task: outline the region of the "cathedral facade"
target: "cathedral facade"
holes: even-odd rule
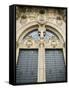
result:
[[[66,57],[66,8],[47,7],[29,6],[17,6],[16,9],[16,83],[32,83],[49,82],[57,82],[66,81],[66,64],[67,66]]]

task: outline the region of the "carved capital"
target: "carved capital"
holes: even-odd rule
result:
[[[45,40],[44,39],[40,39],[39,43],[39,47],[45,47]]]

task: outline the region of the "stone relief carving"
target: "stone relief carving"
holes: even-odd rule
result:
[[[61,41],[54,36],[52,37],[48,40],[47,41],[43,39],[37,40],[36,41],[32,38],[30,37],[32,36],[28,36],[23,42],[18,44],[19,43],[16,43],[17,47],[16,45],[17,49],[19,47],[32,48],[39,48],[41,45],[46,48],[56,48],[64,46],[63,45],[63,44],[59,42]]]
[[[27,21],[27,16],[26,15],[22,13],[21,15],[20,22],[21,24],[25,24]]]
[[[26,45],[28,48],[32,46],[32,44],[33,44],[31,40],[28,40],[26,43]]]
[[[42,9],[38,8],[39,9],[35,8],[28,8],[24,7],[26,8],[22,8],[22,10],[19,8],[17,8],[16,17],[21,19],[19,20],[22,25],[26,25],[26,23],[28,23],[34,20],[36,20],[36,22],[37,22],[39,27],[38,28],[38,34],[40,38],[44,38],[44,37],[46,34],[46,23],[50,21],[52,23],[55,25],[58,25],[58,28],[60,24],[60,28],[62,26],[63,22],[64,18],[63,20],[63,14],[65,17],[64,13],[60,14],[59,11],[61,10],[56,9],[58,10],[52,9],[50,12],[48,8],[44,9],[46,8],[40,8]],[[50,46],[54,47],[58,46],[58,45],[60,42],[58,39],[53,36],[53,37],[50,38],[49,41],[46,41],[46,45],[49,47]],[[24,44],[25,46],[30,47],[34,45],[34,43],[36,43],[37,45],[38,47],[38,42],[37,44],[35,41],[31,36],[28,36],[25,41]],[[20,27],[20,24],[19,25]],[[18,47],[18,44],[17,45]]]
[[[32,37],[33,36],[29,36],[25,39],[24,44],[24,46],[28,48],[33,47],[34,41]]]
[[[59,39],[58,39],[54,36],[53,36],[49,39],[48,43],[49,41],[51,47],[52,46],[54,48],[58,47],[59,43],[60,43]],[[60,46],[61,46],[61,45],[60,44]]]
[[[53,36],[51,36],[48,40],[44,39],[44,35],[46,35],[46,32],[45,32],[43,30],[41,31],[40,32],[38,31],[38,32],[40,39],[35,40],[32,36],[28,36],[25,39],[23,39],[23,41],[21,41],[21,43],[18,44],[18,43],[16,44],[18,48],[19,45],[20,47],[26,47],[26,48],[39,48],[42,45],[43,47],[46,47],[46,48],[58,48],[58,47],[62,47],[63,46],[62,43],[60,43],[60,40],[56,36],[53,35]],[[46,31],[46,30],[45,31]]]
[[[28,48],[32,46],[33,45],[32,38],[33,37],[29,36],[28,35],[26,45]]]
[[[23,20],[23,22],[27,22],[25,21],[26,19],[30,19],[30,20],[36,20],[37,17],[38,17],[38,20],[40,23],[44,23],[45,19],[48,21],[48,20],[53,22],[54,21],[57,20],[57,23],[58,23],[58,21],[60,21],[61,22],[61,20],[65,21],[65,17],[67,16],[65,15],[65,11],[63,10],[63,12],[61,13],[60,13],[62,10],[57,9],[56,11],[55,9],[49,9],[47,8],[45,9],[45,8],[35,8],[33,7],[33,8],[27,8],[28,7],[20,8],[18,7],[16,8],[16,18],[18,20],[19,17],[21,17],[22,20]],[[57,20],[57,19],[60,19],[57,17],[57,15],[61,17],[61,20]],[[57,18],[56,17],[57,17]],[[22,22],[22,21],[21,22]]]
[[[45,10],[42,9],[38,12],[40,13],[37,18],[37,22],[42,25],[45,24],[46,20]]]
[[[62,17],[58,15],[56,18],[56,23],[61,26],[62,24]]]
[[[43,15],[39,15],[37,19],[37,22],[42,25],[45,24],[46,20],[46,17]]]
[[[55,48],[57,45],[57,41],[55,41],[54,38],[51,42],[52,47]]]

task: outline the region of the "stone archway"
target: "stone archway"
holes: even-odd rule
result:
[[[18,30],[15,32],[17,33],[16,36],[17,34],[16,39],[16,43],[18,47],[17,50],[17,56],[16,56],[18,59],[18,54],[19,50],[20,46],[19,48],[20,42],[22,42],[24,37],[30,32],[35,30],[36,28],[38,31],[39,25],[37,21],[34,21],[27,24],[28,25],[23,26]],[[63,45],[65,41],[65,38],[62,32],[63,31],[59,29],[61,28],[59,28],[55,25],[49,22],[46,22],[45,24],[45,28],[54,33],[58,36],[62,44]],[[65,48],[62,47],[64,51],[64,58],[65,56]],[[17,60],[16,59],[16,61],[17,61]]]
[[[19,51],[20,51],[20,49],[23,49],[28,51],[32,49],[33,50],[33,49],[35,50],[36,47],[37,51],[38,52],[36,60],[38,64],[38,65],[34,67],[37,67],[36,75],[37,74],[37,79],[36,79],[36,82],[46,82],[48,78],[47,77],[49,74],[46,77],[46,72],[48,73],[49,71],[48,72],[46,71],[47,69],[49,70],[50,69],[50,71],[51,71],[51,68],[52,68],[52,71],[54,70],[52,67],[50,67],[51,65],[54,66],[54,68],[56,68],[56,65],[58,69],[59,69],[59,66],[61,67],[60,59],[61,60],[61,62],[64,62],[65,61],[66,62],[66,58],[65,57],[66,55],[65,55],[65,47],[64,44],[66,40],[65,33],[66,33],[65,28],[66,27],[65,22],[63,21],[64,20],[59,17],[59,16],[62,16],[59,13],[53,12],[53,14],[51,15],[51,12],[44,12],[44,13],[41,13],[40,12],[39,13],[35,11],[36,13],[34,13],[33,14],[32,13],[29,15],[29,13],[26,13],[26,15],[21,15],[20,18],[17,20],[19,22],[17,23],[17,27],[16,27],[16,44],[17,44],[17,48],[16,48],[17,51],[16,51],[16,64],[17,64],[17,62],[19,60],[19,61],[22,61],[22,66],[23,66],[24,62],[23,62],[23,59],[24,61],[27,60],[28,63],[25,63],[26,65],[30,65],[28,63],[31,63],[33,59],[33,58],[31,58],[32,56],[34,56],[34,54],[31,54],[29,55],[30,57],[30,60],[29,57],[27,57],[30,52],[28,52],[28,54],[27,53],[23,54],[24,52],[21,54],[22,57],[24,55],[25,57],[27,57],[25,60],[24,57],[21,58],[20,59],[18,59],[18,56],[20,56],[20,54],[19,54],[20,52]],[[36,29],[38,32],[37,32],[39,37],[39,40],[37,40],[37,42],[34,40],[34,38],[31,37],[28,37],[28,34],[35,31]],[[46,42],[46,39],[45,36],[47,31],[51,32],[51,33],[55,34],[54,36],[57,36],[58,38],[57,40],[55,37],[53,37],[48,40],[48,42]],[[60,70],[58,70],[60,74],[59,74],[59,80],[60,80],[61,76],[63,76],[63,78],[62,77],[63,81],[64,81],[65,78],[65,76],[64,77],[65,73],[64,74],[65,70],[62,69],[61,71]],[[50,64],[46,63],[46,60],[50,62],[55,62],[54,65],[50,63]],[[54,75],[54,73],[53,74],[51,74],[52,72],[50,72],[50,75],[52,75],[52,76],[56,76],[56,74],[57,72],[56,72],[56,69],[55,69],[55,75]],[[24,67],[22,67],[22,71],[24,74],[27,74],[23,72]],[[56,62],[58,63],[59,62],[60,64],[59,65],[55,64]],[[65,65],[64,65],[65,63],[62,64],[62,67],[64,67]],[[51,80],[52,77],[51,76],[49,80]],[[51,58],[52,58],[52,61],[49,61],[49,60],[51,60]],[[62,75],[62,70],[64,75]],[[28,74],[26,77],[28,77],[29,78]],[[35,57],[34,57],[34,61],[35,61]],[[31,67],[30,69],[32,73]],[[53,52],[50,54],[50,52]],[[38,14],[36,15],[36,13]],[[48,65],[48,67],[46,65]],[[24,14],[24,13],[21,13]],[[48,56],[48,59],[47,56]],[[52,57],[49,56],[52,56]],[[36,64],[33,64],[36,65]],[[63,51],[61,52],[61,51]],[[37,53],[35,52],[35,53]],[[55,54],[55,53],[57,53]],[[51,55],[51,54],[53,54]],[[56,55],[56,54],[58,54]],[[54,57],[52,58],[52,57]],[[63,59],[63,58],[65,58]],[[31,62],[30,61],[31,60]],[[27,72],[27,71],[25,70]],[[22,76],[23,77],[23,75]],[[30,75],[30,76],[32,76]],[[25,80],[23,79],[23,80]],[[59,81],[57,80],[57,81]],[[41,10],[40,10],[41,11]],[[45,10],[44,11],[45,11]],[[23,12],[23,11],[22,11]],[[51,34],[50,34],[51,35]],[[26,37],[27,36],[27,37]],[[28,37],[28,38],[27,37]],[[24,41],[25,40],[25,41]],[[28,49],[28,50],[27,49]],[[50,50],[51,49],[51,50]],[[58,56],[58,57],[57,57]],[[53,59],[54,58],[54,59]],[[54,61],[53,61],[54,60]],[[32,65],[32,64],[31,64]],[[50,68],[49,67],[50,67]],[[61,68],[60,68],[61,69]],[[65,68],[64,68],[65,69]],[[35,71],[34,72],[35,72]],[[53,80],[54,80],[54,79]],[[61,81],[62,81],[62,80]]]
[[[38,29],[39,25],[38,23],[34,21],[35,22],[32,22],[27,25],[26,24],[24,28],[24,26],[22,27],[18,30],[17,31],[16,41],[18,42],[23,39],[24,36],[28,33],[36,29]],[[45,24],[45,27],[49,30],[56,34],[59,38],[61,41],[61,42],[65,42],[65,38],[62,30],[55,25],[53,25],[53,24],[48,22],[48,23]]]

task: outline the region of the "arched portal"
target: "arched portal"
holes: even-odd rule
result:
[[[20,34],[17,40],[17,45],[18,43],[17,50],[17,57],[16,55],[17,59],[16,61],[17,65],[17,68],[24,68],[24,69],[22,69],[20,70],[25,71],[24,73],[26,74],[20,74],[23,76],[21,76],[20,77],[24,76],[22,77],[24,78],[20,78],[23,79],[24,82],[24,83],[28,82],[29,79],[30,82],[42,82],[57,81],[59,80],[60,82],[62,78],[63,81],[64,79],[65,81],[65,59],[64,61],[65,55],[64,57],[65,53],[63,45],[64,43],[64,38],[61,33],[62,32],[58,32],[61,30],[56,30],[58,29],[51,27],[53,26],[45,25],[45,32],[42,33],[45,34],[44,39],[41,43],[44,43],[44,47],[43,45],[41,49],[40,46],[40,42],[41,38],[40,38],[38,29],[39,25],[32,25],[34,26],[30,25],[32,26],[25,29],[27,30],[24,30],[22,29]],[[18,67],[18,63],[20,65],[22,62],[23,64],[23,66],[19,67]],[[58,60],[60,62],[62,62],[63,66],[62,64],[62,68],[61,66],[60,68],[61,64],[62,63],[58,64]],[[28,68],[25,69],[25,68],[23,67],[26,67],[24,65],[28,65]],[[56,73],[57,70],[59,74],[60,75],[56,76],[57,75],[57,71]],[[23,57],[24,62],[25,63],[23,63],[22,59]],[[18,78],[19,78],[19,76],[18,76],[17,81],[19,82]],[[61,58],[60,60],[57,58]],[[24,80],[25,78],[28,80]],[[25,70],[29,69],[28,70],[28,71]],[[61,78],[61,79],[60,80],[58,79]],[[53,64],[54,61],[54,66]],[[41,67],[42,65],[42,69]],[[18,73],[18,69],[17,70]],[[62,71],[63,69],[63,73]],[[51,62],[53,63],[50,63]],[[32,64],[29,64],[30,63]],[[57,69],[58,67],[58,70]],[[61,75],[62,74],[64,75]],[[64,77],[61,77],[62,76]]]
[[[65,37],[66,31],[66,22],[65,24],[66,16],[66,9],[56,8],[52,8],[46,7],[48,8],[42,7],[32,7],[32,8],[24,6],[25,7],[20,6],[22,7],[16,7],[16,40],[16,83],[29,83],[44,82],[48,82],[65,81],[66,79],[65,71],[66,65],[66,57],[65,52],[66,46],[65,48],[66,39],[66,35]]]

